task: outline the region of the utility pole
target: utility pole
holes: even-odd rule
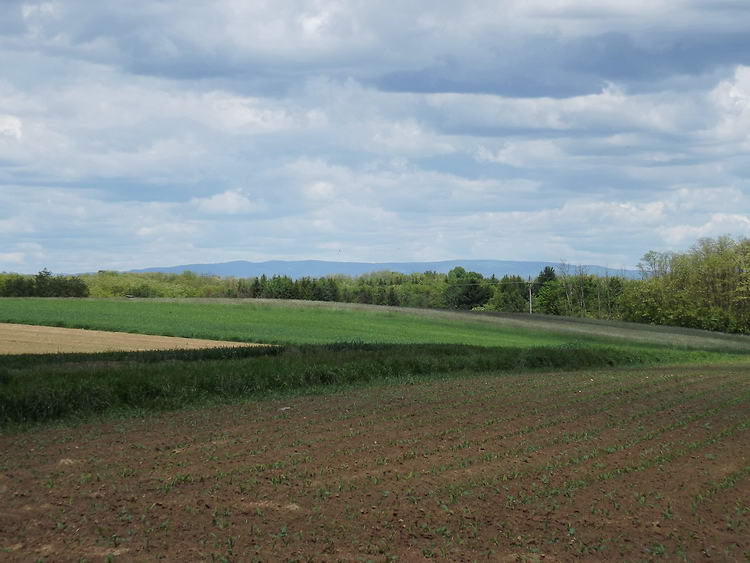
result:
[[[529,275],[528,279],[529,281],[528,285],[529,297],[529,314],[533,314],[532,299],[532,287],[531,278]]]

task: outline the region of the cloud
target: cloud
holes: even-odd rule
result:
[[[12,36],[32,40],[37,51],[64,51],[66,56],[118,66],[130,72],[189,80],[231,77],[264,91],[283,91],[303,78],[319,75],[356,78],[392,91],[486,93],[514,96],[570,96],[598,91],[605,80],[623,80],[643,88],[677,74],[706,74],[718,65],[750,64],[744,13],[734,3],[710,8],[690,1],[635,2],[615,1],[536,2],[507,0],[501,9],[486,0],[472,0],[458,4],[443,5],[414,0],[399,3],[399,18],[390,17],[381,7],[361,0],[345,3],[332,0],[249,3],[232,0],[168,2],[133,1],[126,6],[93,5],[83,0],[62,0],[55,2],[11,3]]]
[[[566,155],[559,145],[551,140],[520,140],[511,142],[505,142],[499,150],[493,152],[484,146],[479,147],[475,157],[480,161],[500,163],[516,167],[541,166],[559,166],[564,164]]]
[[[745,149],[750,148],[750,66],[737,66],[731,78],[722,81],[709,93],[709,98],[717,115],[715,123],[708,133],[717,141],[729,142],[734,141],[741,143],[740,148]]]
[[[304,187],[304,191],[308,198],[315,200],[332,200],[336,193],[336,188],[332,183],[325,181],[316,181]]]
[[[264,210],[265,206],[261,203],[253,201],[239,190],[230,190],[205,198],[195,198],[190,201],[195,205],[199,212],[218,215],[240,215],[260,212]]]
[[[18,252],[12,252],[10,253],[0,253],[0,263],[3,263],[11,265],[16,264],[23,264],[25,260],[25,256],[24,253]]]
[[[487,0],[452,3],[401,2],[398,19],[371,2],[322,0],[267,3],[142,0],[107,6],[80,0],[6,1],[0,28],[0,54],[5,62],[0,94],[0,268],[36,271],[44,266],[61,271],[239,259],[308,258],[403,260],[468,257],[566,260],[631,265],[648,249],[680,248],[705,233],[746,232],[750,137],[750,13],[742,3],[683,0],[507,0],[501,9]]]
[[[11,137],[17,140],[21,139],[23,132],[22,121],[17,117],[9,115],[0,115],[0,136],[4,136]]]
[[[750,218],[745,214],[723,214],[712,214],[709,220],[699,225],[678,225],[660,228],[659,232],[669,244],[679,245],[694,242],[696,239],[706,237],[715,237],[728,234],[739,236],[750,237]]]

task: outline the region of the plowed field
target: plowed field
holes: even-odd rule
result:
[[[701,558],[743,562],[750,552],[750,380],[747,367],[711,366],[475,376],[432,381],[411,385],[380,385],[332,395],[248,403],[104,424],[99,423],[0,437],[0,548],[8,560],[93,560],[113,555],[128,560],[308,560],[419,560],[423,558],[526,560]]]
[[[0,354],[40,354],[59,353],[125,351],[184,349],[196,349],[253,345],[248,343],[147,335],[126,333],[15,324],[0,323]]]

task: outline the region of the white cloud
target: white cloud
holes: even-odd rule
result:
[[[733,210],[745,208],[749,200],[740,188],[731,186],[726,187],[715,187],[697,188],[683,187],[676,190],[667,201],[669,206],[676,212],[682,213],[701,214],[720,211],[729,212]]]
[[[230,190],[205,198],[195,198],[190,201],[200,212],[204,213],[220,215],[235,215],[255,213],[265,210],[265,205],[252,200],[239,190]]]
[[[0,264],[23,264],[25,260],[25,254],[21,252],[14,252],[12,253],[0,253]]]
[[[505,142],[499,150],[493,151],[484,146],[479,147],[476,154],[477,160],[506,164],[517,167],[560,166],[566,166],[568,156],[558,144],[549,140],[533,140],[529,141],[522,140]]]
[[[47,23],[57,18],[61,15],[61,5],[57,2],[40,2],[38,3],[26,3],[21,5],[21,13],[27,27],[27,31],[28,35],[35,38],[43,35],[44,27]]]
[[[188,235],[194,235],[197,231],[195,225],[183,223],[164,222],[140,227],[135,230],[135,234],[140,237],[149,238],[182,237]]]
[[[0,136],[4,136],[11,137],[17,140],[20,140],[23,134],[22,121],[17,117],[9,115],[0,115]]]
[[[364,148],[376,152],[382,150],[388,153],[401,155],[416,156],[432,155],[450,153],[456,150],[450,142],[434,132],[427,130],[414,119],[393,121],[382,119],[364,123],[370,133],[370,139],[366,139]]]
[[[330,200],[334,198],[336,191],[335,187],[332,183],[324,181],[316,181],[304,187],[304,192],[310,199],[317,200]]]
[[[20,217],[16,216],[8,219],[0,219],[0,234],[10,236],[33,233],[35,230],[32,225]]]
[[[741,143],[737,147],[746,152],[750,147],[750,66],[737,66],[732,78],[721,82],[709,93],[709,99],[713,104],[717,115],[715,124],[709,131],[710,136],[722,143],[729,143],[734,142]]]
[[[701,224],[695,225],[688,225],[680,224],[659,228],[658,231],[669,245],[680,245],[689,244],[702,237],[715,237],[727,234],[737,236],[750,236],[750,218],[747,214],[718,213],[711,215],[709,220]]]
[[[504,225],[509,229],[521,228],[525,233],[533,229],[538,232],[578,233],[592,231],[622,231],[652,227],[659,224],[666,219],[665,211],[666,205],[662,202],[656,201],[640,204],[629,202],[579,202],[564,203],[561,207],[529,211],[495,211],[476,214],[476,218]]]
[[[694,95],[687,95],[676,98],[670,93],[628,95],[609,83],[600,93],[564,98],[513,98],[501,96],[480,94],[432,94],[425,97],[428,107],[440,111],[445,117],[445,122],[454,127],[467,126],[477,129],[497,128],[535,130],[548,130],[560,133],[580,134],[581,131],[597,132],[633,132],[646,131],[653,134],[674,133],[698,127],[707,123],[707,117],[700,112],[702,101]]]

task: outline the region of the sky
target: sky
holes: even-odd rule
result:
[[[240,260],[422,261],[448,259],[542,260],[632,268],[647,250],[687,250],[699,237],[750,236],[750,3],[746,0],[405,0],[381,3],[364,0],[132,0],[121,2],[0,0],[0,270],[33,273],[44,267],[63,273]]]

